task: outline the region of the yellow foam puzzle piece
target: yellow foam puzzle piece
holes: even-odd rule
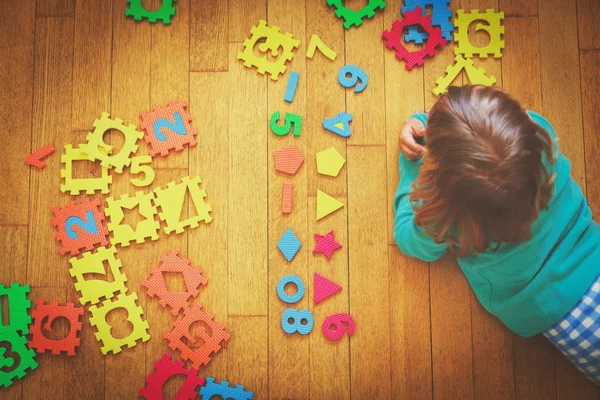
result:
[[[73,178],[73,161],[89,161],[87,156],[83,151],[81,146],[74,148],[70,145],[64,145],[64,153],[61,157],[61,162],[63,166],[61,170],[61,178],[64,178],[64,183],[59,186],[62,193],[68,192],[72,195],[79,195],[83,190],[87,194],[92,194],[96,191],[100,191],[103,195],[109,193],[109,186],[112,182],[112,178],[109,174],[108,168],[104,166],[101,167],[101,176],[89,178]]]
[[[98,307],[94,305],[89,308],[91,315],[89,319],[90,324],[96,327],[97,331],[95,334],[96,339],[102,342],[101,352],[105,355],[109,352],[116,354],[120,352],[122,347],[126,345],[130,348],[137,345],[137,341],[142,340],[144,343],[150,339],[148,332],[149,327],[148,322],[142,319],[143,311],[142,306],[137,306],[136,301],[138,298],[135,292],[128,295],[122,294],[118,295],[116,300],[103,302],[102,306]],[[112,327],[107,323],[106,316],[112,311],[119,308],[126,309],[128,313],[127,319],[133,327],[131,333],[126,337],[117,339],[111,333]]]
[[[345,163],[345,159],[343,157],[333,146],[327,149],[320,152],[316,154],[317,164],[317,170],[319,174],[336,177]]]
[[[88,252],[83,253],[82,258],[73,257],[69,260],[71,265],[69,272],[71,276],[75,278],[75,289],[81,293],[79,300],[82,306],[88,303],[93,305],[98,303],[102,297],[109,299],[116,293],[126,293],[127,289],[125,285],[127,278],[120,270],[122,264],[120,260],[115,257],[116,253],[116,248],[99,247],[96,253]],[[107,280],[95,279],[85,280],[85,274],[105,274]],[[105,264],[114,279],[109,282],[108,279],[108,272],[105,268]]]
[[[144,173],[144,179],[134,178],[129,181],[134,185],[134,186],[141,187],[151,185],[155,178],[155,172],[153,168],[148,165],[142,165],[145,164],[150,164],[152,161],[152,156],[147,155],[141,156],[133,157],[131,161],[130,172],[134,174]]]
[[[481,84],[487,86],[492,86],[496,81],[496,77],[486,75],[486,71],[482,68],[477,68],[473,66],[473,59],[466,59],[461,55],[455,55],[454,64],[447,67],[445,76],[437,79],[436,84],[432,91],[434,95],[438,96],[447,92],[448,88],[463,69],[465,70],[469,79],[472,84]]]
[[[209,214],[212,210],[211,204],[205,202],[206,193],[204,189],[200,189],[201,178],[198,176],[192,178],[188,177],[184,177],[180,183],[170,182],[166,188],[156,188],[154,192],[156,196],[155,201],[156,206],[160,208],[159,216],[162,221],[166,222],[164,229],[165,233],[169,234],[174,231],[177,233],[182,233],[187,225],[193,229],[198,227],[201,220],[207,223],[211,222],[213,218]],[[193,210],[196,209],[196,215],[180,221],[180,219],[185,199],[186,192],[190,193],[190,213],[193,214]]]
[[[336,60],[337,53],[326,45],[323,42],[319,36],[314,33],[311,37],[309,44],[307,48],[306,57],[312,59],[314,56],[315,50],[317,49],[327,58],[331,60]]]
[[[469,14],[462,10],[457,10],[457,16],[454,20],[454,25],[457,28],[454,33],[454,41],[456,42],[455,55],[463,55],[467,58],[471,57],[475,54],[482,58],[487,58],[491,53],[496,58],[502,58],[502,50],[505,44],[501,37],[504,33],[504,26],[500,25],[505,13],[501,12],[496,12],[492,9],[487,9],[484,14],[479,11],[474,9]],[[476,21],[486,21],[487,25],[479,23],[475,25],[475,31],[485,30],[489,35],[491,41],[484,47],[479,47],[472,45],[468,38],[469,26]]]
[[[114,235],[109,239],[112,245],[119,244],[124,247],[129,246],[131,242],[135,240],[137,244],[145,242],[147,238],[156,241],[159,237],[158,232],[160,228],[160,223],[154,218],[157,213],[157,209],[152,202],[154,198],[154,192],[145,193],[140,191],[136,193],[133,198],[125,194],[117,200],[110,198],[106,199],[108,205],[104,211],[105,215],[111,219],[107,225],[109,230]],[[129,225],[122,224],[124,217],[124,208],[131,210],[137,206],[140,215],[146,219],[137,223],[135,229]]]
[[[317,189],[317,220],[319,220],[339,209],[343,207],[343,203],[323,192]]]

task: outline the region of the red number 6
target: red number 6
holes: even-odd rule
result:
[[[348,332],[348,336],[352,336],[355,330],[355,326],[353,318],[349,314],[343,313],[339,313],[328,316],[324,321],[322,326],[322,330],[326,338],[332,341],[336,341],[341,339],[344,335],[345,332]],[[343,324],[343,323],[347,323],[347,327]]]

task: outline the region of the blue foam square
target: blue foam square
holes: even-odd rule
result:
[[[289,227],[279,241],[277,246],[286,259],[287,259],[290,263],[297,253],[300,248],[302,244],[295,235]]]

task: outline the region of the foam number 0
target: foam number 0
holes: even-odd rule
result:
[[[272,115],[270,119],[270,127],[274,134],[280,136],[284,136],[288,134],[292,128],[293,124],[293,132],[294,136],[300,136],[301,129],[302,123],[302,117],[296,114],[288,113],[285,114],[285,123],[283,126],[277,125],[280,118],[280,112],[276,110]]]
[[[303,335],[306,335],[311,332],[314,324],[314,319],[312,314],[309,310],[303,309],[299,311],[291,308],[284,311],[281,321],[282,329],[288,334],[299,333]],[[291,319],[293,322],[289,323]]]
[[[282,278],[279,282],[277,286],[277,293],[279,298],[284,302],[290,304],[296,303],[301,300],[304,295],[305,291],[304,283],[302,281],[298,276],[292,275],[287,275]],[[297,290],[295,295],[291,296],[285,292],[285,287],[289,282],[295,285]]]
[[[97,225],[92,211],[86,211],[86,217],[87,221],[84,221],[82,218],[75,216],[68,217],[65,223],[65,228],[67,236],[71,239],[76,240],[78,239],[78,234],[73,229],[74,226],[77,226],[83,229],[85,232],[96,235],[98,232]]]
[[[149,166],[141,164],[149,164],[153,161],[151,156],[140,156],[132,158],[131,169],[131,173],[135,174],[144,173],[144,179],[142,180],[138,178],[130,179],[132,184],[138,187],[142,187],[150,185],[154,181],[155,177],[155,173],[153,169]]]
[[[368,81],[368,76],[365,71],[358,67],[354,65],[345,65],[340,71],[338,75],[338,83],[345,88],[349,88],[354,87],[354,93],[360,93],[367,87]]]
[[[328,316],[324,321],[322,326],[322,330],[325,336],[328,340],[335,341],[340,340],[344,335],[347,331],[348,336],[352,336],[355,330],[355,326],[353,318],[349,314],[343,313],[339,313]],[[345,322],[347,325],[347,329],[344,325]]]
[[[156,120],[153,125],[153,130],[154,134],[158,140],[163,142],[167,140],[167,138],[165,134],[161,132],[161,128],[165,128],[177,134],[182,136],[186,135],[186,131],[184,123],[180,112],[173,113],[174,122],[169,121],[168,119],[162,118]]]

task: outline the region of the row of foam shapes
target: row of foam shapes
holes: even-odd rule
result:
[[[304,161],[304,157],[300,151],[296,146],[287,146],[274,151],[275,170],[286,175],[294,176],[298,171]],[[337,177],[341,169],[345,163],[345,159],[333,146],[316,154],[317,170],[319,174],[335,177]]]
[[[288,262],[291,262],[296,255],[302,245],[300,241],[291,229],[289,227],[284,233],[280,239],[277,246],[282,254]],[[336,241],[334,237],[334,230],[325,235],[314,234],[316,244],[313,250],[313,254],[323,253],[329,261],[330,260],[334,251],[342,247],[341,244]]]

